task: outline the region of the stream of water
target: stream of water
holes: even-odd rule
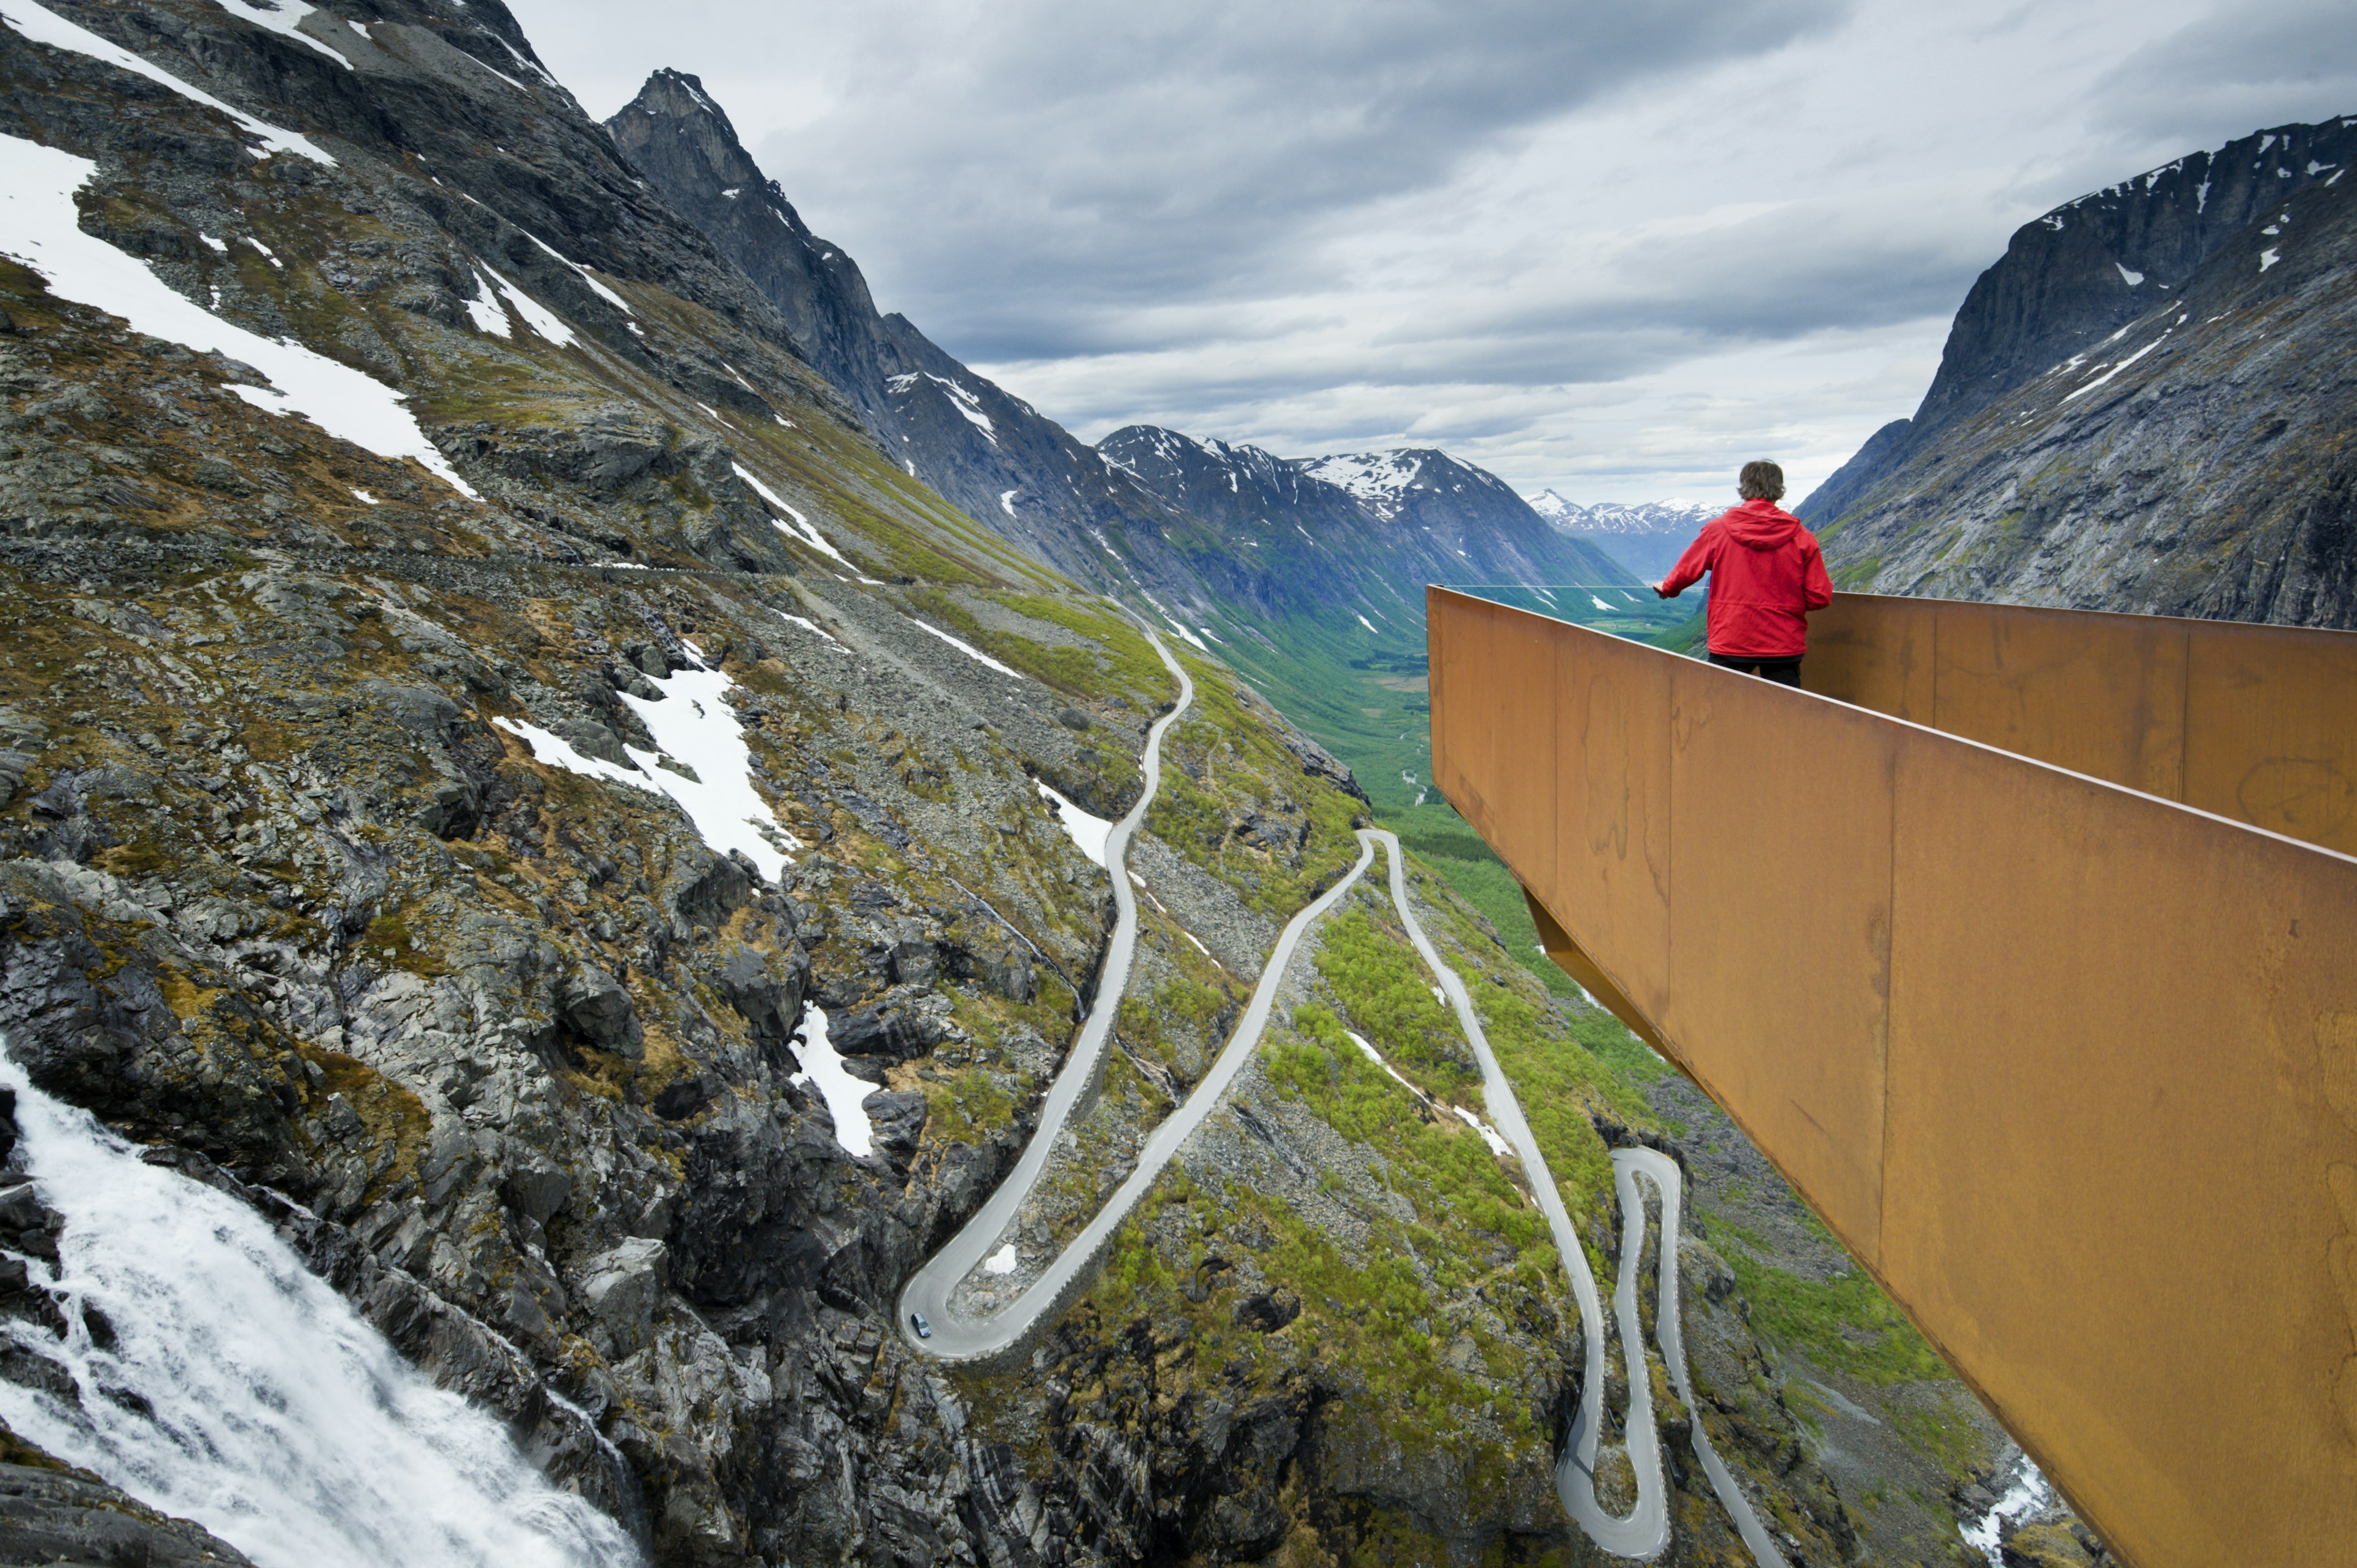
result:
[[[35,1090],[20,1065],[0,1054],[0,1086],[15,1090],[20,1160],[42,1201],[65,1218],[58,1266],[27,1259],[33,1279],[48,1283],[70,1326],[64,1340],[25,1320],[2,1320],[10,1337],[71,1380],[78,1401],[0,1380],[0,1417],[24,1439],[100,1475],[153,1508],[199,1521],[266,1568],[405,1568],[424,1562],[457,1568],[636,1568],[641,1554],[619,1526],[580,1497],[554,1487],[526,1460],[502,1423],[420,1374],[290,1249],[258,1214],[219,1191],[139,1160],[137,1150],[83,1112]]]
[[[2005,1525],[2042,1510],[2058,1500],[2054,1489],[2026,1454],[2020,1454],[2011,1471],[2005,1489],[1989,1510],[1970,1527],[1959,1527],[1966,1542],[1994,1568],[2005,1568],[2001,1544]]]

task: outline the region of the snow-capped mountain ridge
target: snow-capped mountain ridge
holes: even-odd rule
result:
[[[1703,525],[1727,509],[1726,505],[1682,499],[1634,503],[1602,502],[1586,506],[1567,500],[1551,488],[1528,499],[1534,510],[1560,531],[1579,535],[1640,535],[1679,534],[1689,537]]]
[[[1664,574],[1705,524],[1733,504],[1678,499],[1638,503],[1604,502],[1582,506],[1548,489],[1531,499],[1530,506],[1555,530],[1575,539],[1591,542],[1625,569],[1650,582]]]
[[[1396,511],[1399,496],[1416,480],[1426,454],[1413,449],[1330,456],[1303,460],[1303,471],[1322,481],[1336,486],[1387,518]]]
[[[1940,437],[2165,303],[2190,284],[2206,263],[2291,198],[2313,187],[2332,187],[2357,159],[2357,117],[2337,117],[2316,124],[2283,125],[2179,158],[2059,206],[2015,231],[2003,255],[1978,277],[1957,313],[1938,371],[1913,416],[1888,423],[1841,468],[1793,510],[1814,525],[1833,522]]]

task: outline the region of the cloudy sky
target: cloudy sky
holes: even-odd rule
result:
[[[1913,411],[1962,295],[2018,224],[2075,195],[2256,128],[2357,110],[2357,8],[2345,0],[1158,0],[1152,5],[1067,0],[670,0],[652,19],[641,0],[509,0],[544,59],[595,115],[610,114],[657,65],[697,74],[813,228],[859,259],[879,303],[1089,440],[1137,420],[1297,455],[1405,445],[1442,446],[1532,491],[1549,485],[1579,502],[1717,496],[1747,457],[1780,456],[1803,493],[1884,421]]]

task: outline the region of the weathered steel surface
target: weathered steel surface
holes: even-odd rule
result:
[[[1813,629],[1808,679],[1845,684],[1852,707],[1493,604],[1431,590],[1434,779],[1525,884],[1551,952],[1716,1098],[1803,1193],[2124,1558],[2141,1566],[2357,1562],[2357,858],[2312,844],[2343,843],[2357,723],[2357,639],[2341,634],[1846,597]]]
[[[2269,626],[1843,594],[1812,619],[1804,689],[2346,853],[2357,853],[2357,634]]]

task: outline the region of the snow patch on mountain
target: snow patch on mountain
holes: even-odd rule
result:
[[[0,20],[23,37],[55,48],[79,53],[148,79],[189,100],[223,113],[264,146],[265,154],[292,153],[334,168],[338,160],[304,135],[264,123],[149,63],[145,59],[60,16],[31,0],[11,0]]]
[[[920,380],[932,381],[944,390],[957,412],[978,429],[994,446],[997,445],[995,423],[982,408],[977,395],[957,381],[929,372],[920,371],[890,377],[886,384],[892,392],[904,394],[914,388]]]
[[[421,429],[402,392],[293,341],[269,338],[219,318],[168,287],[139,260],[81,231],[74,193],[97,173],[93,161],[16,138],[0,137],[0,249],[45,275],[56,295],[119,316],[137,330],[205,352],[218,352],[260,371],[272,383],[268,388],[226,382],[222,390],[274,414],[299,413],[326,432],[394,461],[411,457],[470,499],[479,499]]]
[[[353,65],[343,54],[301,29],[301,23],[317,8],[306,4],[287,4],[281,0],[266,5],[258,0],[215,0],[220,6],[253,23],[309,48],[350,70]]]
[[[1302,473],[1341,489],[1388,521],[1398,511],[1400,496],[1414,483],[1424,467],[1424,454],[1408,451],[1336,455],[1303,460],[1297,465]]]
[[[1569,501],[1550,488],[1526,499],[1534,510],[1559,532],[1577,534],[1664,535],[1676,534],[1690,537],[1727,508],[1717,504],[1675,499],[1654,502],[1580,504]]]
[[[571,347],[576,340],[576,335],[564,320],[495,270],[482,265],[480,274],[534,333],[558,347]],[[483,317],[477,314],[478,324],[481,324]],[[496,334],[503,338],[509,335],[503,331]]]

